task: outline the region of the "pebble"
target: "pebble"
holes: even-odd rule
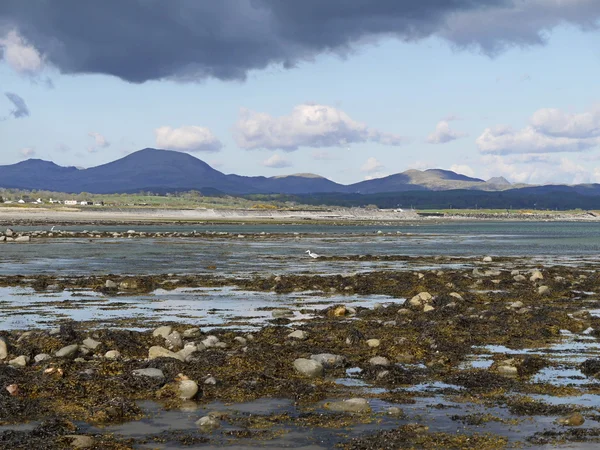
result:
[[[26,355],[21,355],[9,361],[9,365],[13,366],[14,367],[25,367],[29,361],[29,357],[25,356]]]
[[[368,339],[366,342],[369,347],[374,348],[379,347],[381,343],[379,339]]]
[[[71,439],[71,448],[89,448],[94,446],[94,440],[92,437],[84,435],[66,435],[63,437]]]
[[[435,308],[432,306],[428,304],[426,304],[425,306],[424,304],[423,311],[426,312],[433,311]]]
[[[386,412],[389,415],[398,417],[404,415],[404,413],[402,409],[398,407],[392,406],[387,409]]]
[[[185,358],[178,354],[159,346],[152,346],[149,350],[149,359],[155,359],[161,357],[165,357],[177,359],[183,362]]]
[[[301,340],[305,340],[308,338],[308,334],[306,331],[302,330],[296,330],[289,334],[288,335],[287,337],[289,338]]]
[[[104,356],[106,359],[115,360],[119,359],[121,355],[119,351],[117,350],[109,350],[111,351],[107,351]]]
[[[533,272],[530,278],[530,281],[533,282],[544,279],[543,274],[538,270],[537,270]]]
[[[543,285],[538,287],[538,294],[541,295],[548,295],[550,292],[550,288],[547,286]]]
[[[172,331],[172,327],[170,326],[162,326],[160,327],[159,327],[153,331],[153,336],[166,338],[170,335]]]
[[[386,358],[381,356],[372,357],[369,361],[370,364],[374,366],[386,366],[386,367],[390,365],[390,361]]]
[[[197,394],[198,390],[198,385],[195,381],[191,380],[183,380],[179,382],[178,390],[179,396],[182,400],[189,400],[193,398]]]
[[[106,280],[105,284],[105,288],[112,289],[113,289],[117,288],[117,284],[114,281],[110,280]]]
[[[323,365],[316,361],[311,359],[299,358],[294,361],[293,365],[296,371],[308,377],[312,378],[320,376],[323,374]]]
[[[51,355],[44,353],[39,354],[35,355],[34,360],[37,363],[47,360],[51,359],[52,358]]]
[[[95,340],[90,337],[87,338],[83,340],[83,345],[84,345],[90,349],[94,350],[95,349],[102,344],[101,343],[101,342]]]
[[[526,281],[526,277],[520,274],[513,276],[513,280],[516,282],[522,282]]]
[[[519,309],[523,307],[524,306],[523,302],[519,301],[517,301],[509,304],[509,307],[512,309]]]
[[[64,347],[57,351],[55,354],[56,357],[68,357],[72,356],[77,352],[79,348],[79,344],[73,344]]]
[[[7,358],[8,356],[8,349],[6,341],[2,338],[0,338],[0,360],[3,360]]]
[[[488,256],[484,257],[482,261],[486,263],[489,263],[493,261],[492,257],[491,256]]]
[[[209,385],[216,385],[217,383],[217,382],[216,378],[212,376],[208,376],[204,381],[204,384]]]
[[[566,426],[582,426],[585,421],[585,420],[581,413],[577,412],[575,412],[568,416],[560,418],[556,421],[560,424]]]
[[[247,339],[243,337],[239,336],[238,336],[234,338],[234,340],[243,346],[247,344]]]
[[[342,356],[328,353],[319,354],[311,355],[310,359],[315,361],[321,364],[325,368],[339,367],[343,367],[346,362],[346,358]]]
[[[202,417],[197,421],[195,423],[197,426],[205,430],[210,430],[215,429],[220,427],[220,423],[219,420],[213,417],[209,416],[205,416],[203,417]]]
[[[324,405],[328,410],[339,412],[362,413],[366,413],[371,411],[370,405],[366,399],[362,398],[351,398],[351,399],[335,402],[329,402]]]
[[[160,369],[154,368],[146,368],[142,369],[137,369],[132,371],[133,376],[143,376],[151,378],[164,379],[165,377],[164,373]]]

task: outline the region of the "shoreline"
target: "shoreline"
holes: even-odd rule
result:
[[[339,208],[327,210],[251,210],[229,209],[158,209],[154,208],[134,209],[96,208],[92,209],[72,208],[55,209],[51,208],[0,207],[0,225],[29,224],[139,224],[143,223],[160,224],[182,223],[191,224],[245,223],[322,224],[352,224],[420,222],[461,221],[477,220],[482,221],[564,221],[591,222],[600,221],[600,217],[594,213],[585,211],[577,212],[548,212],[544,211],[521,213],[466,213],[454,212],[441,215],[428,215],[414,211],[395,212],[391,210],[374,210],[362,208]]]

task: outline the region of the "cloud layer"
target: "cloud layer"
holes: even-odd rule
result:
[[[183,126],[179,128],[174,128],[166,126],[155,129],[156,144],[158,148],[194,153],[199,152],[218,152],[222,149],[223,145],[213,134],[208,128],[197,126]]]
[[[238,146],[245,149],[280,149],[286,151],[295,151],[301,146],[314,148],[344,146],[354,143],[374,142],[386,145],[401,145],[407,141],[404,137],[397,135],[383,132],[369,127],[365,124],[352,119],[344,112],[331,106],[312,104],[302,104],[293,108],[290,115],[278,117],[273,117],[266,113],[262,113],[244,109],[240,110],[240,117],[234,128],[234,137]]]
[[[559,110],[546,108],[536,111],[530,119],[530,125],[520,130],[516,130],[507,126],[499,126],[488,128],[476,139],[476,143],[481,153],[490,154],[544,153],[561,152],[580,152],[600,145],[600,109],[596,108],[590,112],[578,114],[566,113]]]
[[[323,53],[346,55],[362,44],[384,36],[410,41],[439,36],[458,46],[477,48],[494,55],[508,46],[543,44],[549,31],[560,24],[569,23],[585,29],[595,29],[600,12],[600,2],[595,0],[326,0],[283,1],[279,0],[225,0],[215,1],[173,0],[161,2],[142,0],[106,0],[96,4],[71,0],[52,2],[44,0],[5,0],[0,3],[0,42],[5,60],[17,71],[34,72],[48,62],[64,73],[95,73],[110,74],[131,82],[171,78],[196,81],[209,77],[227,80],[244,79],[250,70],[262,69],[274,64],[289,68]]]

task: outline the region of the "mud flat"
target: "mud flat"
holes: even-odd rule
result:
[[[538,267],[525,259],[489,258],[468,261],[469,267],[404,271],[379,271],[342,275],[307,274],[240,277],[163,274],[142,276],[2,276],[1,321],[14,316],[32,317],[32,326],[0,326],[0,448],[85,448],[112,449],[147,448],[343,448],[354,449],[401,448],[546,448],[550,445],[590,448],[600,444],[600,309],[598,265]],[[83,321],[76,313],[82,309],[94,312]],[[113,310],[118,317],[100,313]]]

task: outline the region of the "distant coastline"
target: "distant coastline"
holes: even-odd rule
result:
[[[372,222],[376,223],[418,221],[490,220],[513,221],[535,220],[544,221],[600,221],[600,213],[589,211],[571,211],[567,212],[553,211],[492,211],[454,210],[435,213],[430,212],[383,210],[364,208],[334,208],[323,210],[305,210],[299,209],[287,210],[221,209],[200,208],[190,209],[137,208],[86,208],[0,207],[0,224],[8,225],[16,223],[29,224],[86,223],[193,223],[212,222],[293,223]]]

